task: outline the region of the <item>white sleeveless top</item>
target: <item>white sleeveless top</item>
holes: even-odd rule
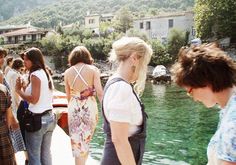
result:
[[[45,71],[42,69],[32,72],[30,76],[34,75],[35,76],[39,78],[41,82],[40,90],[40,94],[38,102],[35,104],[30,103],[28,108],[31,112],[36,113],[41,113],[45,111],[53,108],[52,104],[53,98],[53,90],[50,90],[48,86],[48,80]],[[26,94],[30,95],[32,91],[32,84],[30,83],[25,90]]]

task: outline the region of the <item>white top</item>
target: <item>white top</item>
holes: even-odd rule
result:
[[[45,71],[42,69],[32,72],[30,76],[34,75],[35,76],[39,78],[41,82],[40,92],[40,96],[38,102],[35,104],[30,103],[28,108],[31,112],[36,113],[41,113],[45,111],[53,108],[52,104],[53,98],[53,90],[50,90],[48,86],[48,80]],[[31,94],[32,87],[31,89],[32,84],[30,83],[27,87],[25,91],[27,95]]]
[[[109,122],[111,121],[128,123],[130,124],[129,131],[129,136],[133,135],[134,134],[139,130],[138,125],[139,127],[142,123],[143,119],[142,117],[142,113],[140,104],[137,99],[132,90],[132,87],[127,83],[123,81],[119,81],[115,83],[110,85],[110,86],[105,93],[103,102],[104,112],[106,117]]]
[[[12,103],[12,108],[13,114],[15,117],[16,119],[16,115],[19,104],[21,100],[21,97],[17,94],[15,90],[16,82],[17,78],[22,76],[21,75],[21,74],[15,70],[13,69],[9,69],[9,70],[6,75],[5,78],[9,86],[10,90],[11,97]]]

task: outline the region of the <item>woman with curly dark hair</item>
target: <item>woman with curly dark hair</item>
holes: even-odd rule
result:
[[[186,89],[188,95],[192,97],[194,101],[198,101],[203,103],[207,108],[212,107],[217,104],[221,108],[220,113],[220,119],[217,130],[214,135],[211,139],[209,143],[207,151],[208,161],[208,165],[231,165],[236,164],[236,94],[236,90],[235,86],[236,82],[236,65],[233,60],[224,52],[213,44],[205,44],[189,48],[181,48],[179,52],[179,57],[177,62],[173,65],[172,69],[173,79],[176,84]]]

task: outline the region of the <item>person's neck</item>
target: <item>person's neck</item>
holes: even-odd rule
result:
[[[233,94],[235,90],[235,89],[233,86],[232,88],[228,88],[222,91],[217,94],[216,99],[218,100],[218,104],[219,104],[221,108],[225,108],[225,107],[227,104],[229,100]]]
[[[76,66],[80,66],[84,64],[85,63],[79,62],[76,64],[74,65]]]
[[[128,63],[123,63],[121,64],[120,64],[118,68],[116,73],[123,79],[128,82],[131,83],[133,82],[133,74],[131,69],[129,65],[126,64]]]

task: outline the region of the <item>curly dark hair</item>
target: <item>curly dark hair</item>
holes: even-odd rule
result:
[[[208,85],[211,85],[213,92],[218,92],[230,87],[233,87],[236,83],[236,65],[232,59],[223,51],[219,48],[213,43],[209,44],[205,44],[189,48],[183,47],[180,50],[178,56],[178,61],[173,65],[171,69],[172,77],[173,81],[178,85],[182,87],[190,87],[197,88],[204,87]]]

